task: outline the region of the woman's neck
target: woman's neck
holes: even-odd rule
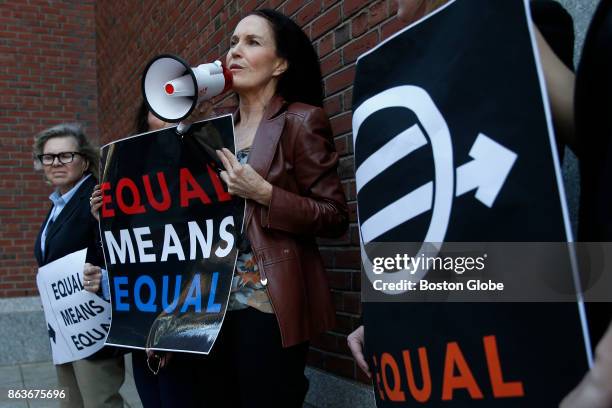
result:
[[[275,86],[266,86],[266,87],[257,91],[244,93],[239,94],[239,101],[240,123],[241,126],[258,125],[262,118],[267,107],[275,92]]]

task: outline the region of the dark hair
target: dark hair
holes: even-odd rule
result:
[[[99,174],[99,150],[88,138],[85,134],[81,125],[77,123],[62,123],[42,131],[35,136],[33,148],[33,154],[36,159],[39,155],[43,153],[44,147],[47,141],[54,138],[63,137],[72,137],[76,140],[78,147],[78,151],[88,162],[88,167],[86,171],[92,174],[97,181]]]
[[[147,105],[145,101],[143,100],[140,106],[136,116],[135,122],[137,134],[143,133],[149,131],[148,116],[149,110]]]
[[[320,107],[323,105],[323,94],[322,79],[318,56],[309,38],[295,22],[280,12],[269,9],[260,9],[249,13],[266,19],[271,25],[274,35],[277,55],[287,61],[288,67],[278,80],[276,93],[289,102],[301,102]]]

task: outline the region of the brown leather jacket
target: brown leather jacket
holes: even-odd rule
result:
[[[281,97],[273,97],[257,130],[248,160],[249,164],[273,186],[272,198],[268,208],[247,199],[245,226],[260,272],[262,283],[266,284],[267,291],[279,324],[283,346],[288,347],[308,340],[315,335],[334,327],[335,314],[323,264],[314,236],[338,237],[346,231],[348,224],[348,213],[345,197],[337,171],[338,158],[333,141],[329,121],[323,109],[300,103],[287,104]]]

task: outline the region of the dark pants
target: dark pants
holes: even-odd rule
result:
[[[188,408],[196,406],[195,400],[194,381],[197,364],[193,354],[181,353],[173,353],[167,366],[159,370],[158,374],[154,375],[148,367],[146,353],[142,351],[133,351],[132,355],[133,373],[138,393],[144,408]]]
[[[280,406],[287,408],[302,407],[308,387],[308,381],[304,374],[306,360],[308,349],[308,342],[287,348],[282,347],[280,333],[275,315],[260,312],[250,307],[243,310],[227,312],[221,332],[209,356],[200,359],[199,383],[196,389],[199,406],[208,408],[225,407],[237,407],[250,408]]]

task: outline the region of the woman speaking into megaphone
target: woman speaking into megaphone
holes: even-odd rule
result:
[[[225,65],[231,72],[239,104],[235,117],[236,155],[226,149],[216,152],[225,169],[220,174],[230,193],[246,199],[245,234],[239,253],[227,314],[219,337],[202,371],[208,381],[219,380],[220,402],[210,406],[272,406],[301,407],[308,387],[304,372],[309,341],[314,336],[333,327],[335,315],[323,265],[315,240],[316,236],[340,236],[346,231],[348,220],[345,197],[337,172],[338,156],[335,150],[329,121],[322,108],[323,91],[318,57],[305,33],[289,18],[273,10],[256,10],[240,21],[233,33]],[[255,380],[258,385],[256,393],[251,385]]]
[[[315,237],[337,237],[345,233],[348,225],[348,211],[342,186],[337,173],[338,155],[335,150],[330,123],[322,107],[323,93],[319,59],[308,37],[294,21],[271,9],[254,10],[239,22],[233,33],[224,65],[208,66],[207,76],[221,75],[226,82],[231,74],[232,88],[237,95],[239,104],[234,116],[236,155],[225,148],[216,152],[223,167],[220,175],[229,193],[246,199],[245,220],[228,309],[221,331],[210,354],[205,358],[193,359],[201,365],[198,392],[209,406],[268,406],[301,407],[308,387],[304,372],[309,343],[312,337],[333,327],[335,315],[323,265]],[[143,89],[150,110],[159,118],[167,122],[182,121],[195,109],[202,80],[198,80],[196,69],[185,70],[186,65],[175,58],[164,58],[149,65]],[[178,96],[170,96],[178,92],[186,92]]]
[[[181,122],[192,114],[198,105],[232,89],[232,73],[230,69],[219,61],[202,64],[196,67],[191,67],[177,55],[164,54],[156,57],[148,63],[145,69],[142,82],[142,90],[144,98],[150,112],[160,120],[167,123]],[[210,106],[209,102],[206,106]]]

